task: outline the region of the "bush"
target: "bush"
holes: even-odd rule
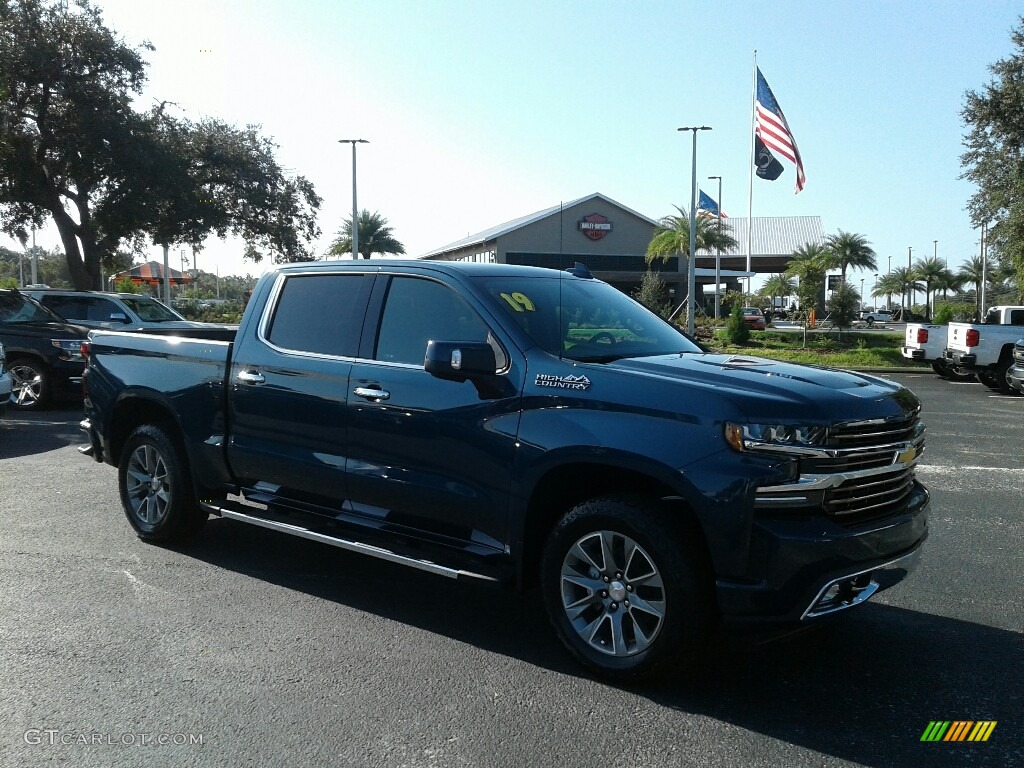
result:
[[[726,328],[726,334],[730,343],[737,346],[746,344],[750,338],[750,328],[744,320],[742,313],[742,306],[738,301],[733,304]]]
[[[933,322],[937,324],[947,324],[950,322],[973,322],[975,314],[975,308],[973,304],[958,302],[937,302],[935,306],[935,310]]]

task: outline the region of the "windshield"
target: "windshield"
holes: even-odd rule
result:
[[[185,318],[156,300],[143,297],[130,297],[120,296],[121,300],[145,322],[160,322],[185,320]]]
[[[560,357],[583,362],[609,362],[621,358],[703,351],[675,328],[620,291],[605,283],[595,280],[584,280],[568,277],[480,278],[485,289],[526,334],[544,350]]]
[[[31,323],[35,322],[48,323],[65,323],[62,319],[23,294],[12,292],[0,292],[0,321],[10,323]]]

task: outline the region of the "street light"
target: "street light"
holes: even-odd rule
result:
[[[874,279],[872,297],[873,298],[872,307],[873,310],[877,310],[877,296],[876,298],[877,290],[877,285],[878,273],[874,273]]]
[[[719,294],[721,282],[720,271],[721,247],[719,243],[717,248],[715,266],[715,304],[714,315],[716,322],[720,319],[720,296]],[[716,199],[718,226],[719,231],[721,230],[722,208],[722,176],[709,176],[708,180],[718,180],[718,195]]]
[[[358,247],[358,227],[357,186],[356,161],[356,145],[359,143],[370,143],[366,139],[344,139],[337,142],[340,143],[350,143],[352,147],[352,223],[351,227],[352,231],[352,255],[353,259],[357,259],[359,254]]]
[[[912,247],[908,247],[908,257],[907,280],[907,304],[911,306],[904,306],[904,313],[912,311],[912,306],[914,300],[914,296],[912,296],[913,283],[911,259]]]
[[[697,127],[679,127],[677,131],[692,131],[692,167],[691,204],[689,214],[689,247],[687,295],[687,332],[693,337],[695,330],[694,326],[695,310],[694,294],[696,289],[695,280],[696,219],[695,213],[697,194],[697,174],[696,170],[697,150],[697,142],[696,137],[698,131],[709,131],[713,128],[706,126]],[[679,260],[679,269],[681,270],[683,260]]]
[[[865,279],[863,277],[860,280],[861,285],[860,294],[860,310],[863,311],[864,307],[864,291],[863,293]]]

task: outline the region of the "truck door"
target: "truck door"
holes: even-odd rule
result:
[[[347,415],[346,405],[350,374],[374,275],[370,273],[317,271],[282,275],[274,285],[256,329],[245,326],[240,334],[231,370],[228,460],[242,487],[262,500],[289,503],[312,511],[337,510],[346,496],[345,472]]]
[[[448,284],[428,277],[381,275],[386,293],[372,344],[363,341],[363,358],[354,362],[349,389],[349,430],[348,487],[351,513],[460,546],[475,545],[501,550],[506,538],[506,516],[520,406],[522,364],[510,359],[481,315]],[[424,371],[424,357],[428,341],[489,341],[496,352],[499,373],[488,385],[441,380]]]

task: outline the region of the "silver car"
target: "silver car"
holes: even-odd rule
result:
[[[0,416],[4,413],[7,405],[11,397],[13,385],[11,373],[6,368],[6,363],[4,347],[0,343]]]

